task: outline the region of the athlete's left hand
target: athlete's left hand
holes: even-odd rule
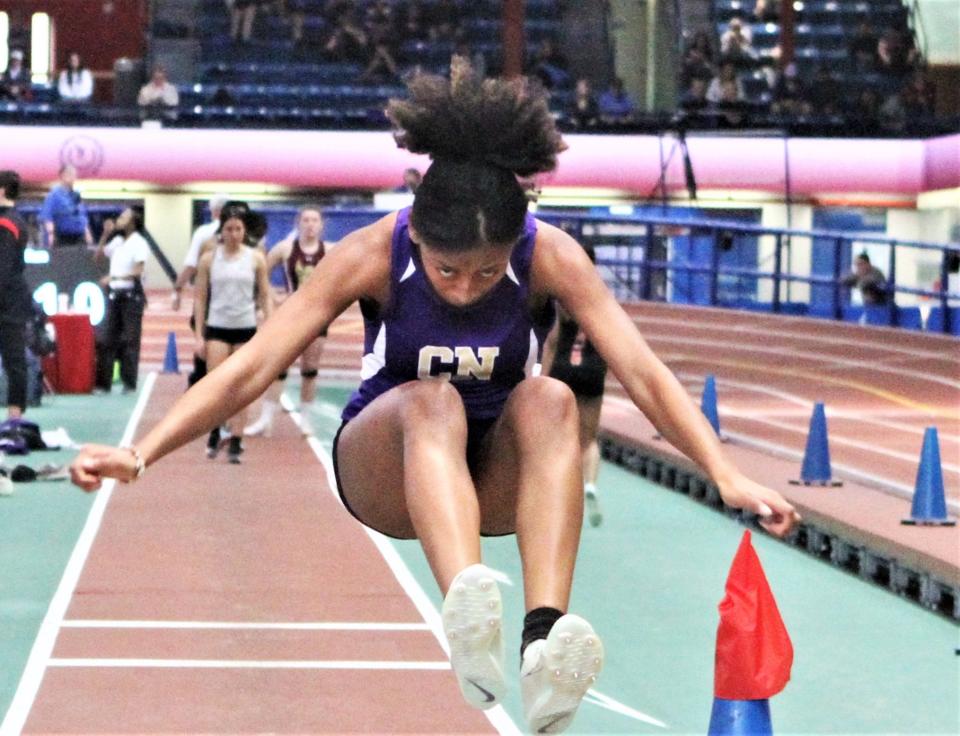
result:
[[[748,510],[760,516],[760,526],[775,536],[784,538],[801,518],[794,508],[781,494],[754,481],[739,473],[735,473],[729,480],[717,483],[721,497],[729,507]]]

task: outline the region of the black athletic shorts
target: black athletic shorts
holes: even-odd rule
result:
[[[468,432],[466,453],[468,467],[473,475],[478,466],[481,449],[485,438],[490,429],[496,421],[497,417],[489,418],[468,420]],[[339,428],[334,439],[332,449],[332,457],[338,494],[344,507],[353,517],[366,526],[387,536],[398,538],[373,526],[357,515],[348,502],[343,491],[343,484],[341,480],[337,455],[340,435],[349,421],[344,421]],[[482,536],[503,536],[484,534]]]
[[[555,362],[551,368],[549,376],[567,384],[577,397],[594,398],[603,396],[607,367],[603,359],[598,356],[592,356],[584,355],[583,362],[578,365],[573,365],[568,362]]]
[[[249,341],[256,334],[256,327],[246,328],[224,328],[206,325],[204,329],[204,338],[207,340],[214,340],[232,345],[242,344]]]

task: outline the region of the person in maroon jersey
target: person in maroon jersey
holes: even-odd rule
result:
[[[326,253],[328,246],[322,239],[323,218],[320,206],[306,205],[298,211],[295,235],[276,244],[267,255],[268,274],[276,267],[282,264],[287,284],[287,295],[302,287]],[[300,396],[301,432],[305,437],[313,434],[310,409],[315,397],[316,381],[326,335],[325,329],[307,348],[300,356]],[[287,374],[285,370],[270,387],[264,397],[259,418],[243,430],[246,436],[269,436],[272,431],[273,420],[279,406],[279,400]],[[283,302],[285,295],[276,301]]]

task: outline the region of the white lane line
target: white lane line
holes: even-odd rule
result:
[[[34,702],[50,659],[61,624],[99,528],[108,502],[115,486],[115,480],[106,480],[96,495],[85,524],[65,568],[63,575],[42,622],[14,697],[0,727],[0,736],[13,736],[21,732]],[[126,444],[131,442],[153,389],[157,374],[153,372],[146,376],[136,404],[119,443]]]
[[[358,524],[372,541],[399,583],[412,602],[445,653],[449,656],[449,647],[443,632],[440,614],[408,568],[391,542],[389,538],[363,525]],[[501,704],[493,708],[482,712],[498,732],[506,736],[521,736],[522,732],[513,721]],[[316,437],[310,436],[308,440],[311,448],[326,472],[329,490],[339,503],[341,503],[337,489],[336,480],[331,456]],[[299,428],[300,422],[300,413],[294,410],[293,403],[286,394],[281,394],[282,404]]]
[[[921,357],[941,361],[950,361],[949,356],[941,352],[868,342],[869,337],[857,342],[851,342],[850,338],[787,332],[783,335],[771,334],[769,328],[739,326],[731,327],[718,323],[692,321],[681,319],[657,316],[635,315],[634,319],[654,327],[668,326],[688,327],[713,332],[721,331],[726,334],[754,336],[768,342],[772,339],[785,339],[789,341],[811,342],[818,345],[825,344],[848,349],[852,347],[897,354],[915,358]],[[946,346],[955,349],[954,343],[947,343]]]
[[[585,697],[583,702],[589,703],[648,724],[663,728],[667,728],[667,724],[649,715],[628,706],[594,689],[590,689]]]
[[[651,332],[644,332],[644,338],[651,343],[661,343],[656,349],[657,354],[662,356],[665,351],[663,342],[670,346],[681,345],[688,348],[692,346],[707,347],[719,351],[715,354],[746,353],[756,353],[803,360],[816,365],[810,366],[810,370],[834,370],[839,367],[860,372],[876,372],[911,378],[915,380],[943,385],[953,389],[960,389],[960,382],[926,372],[883,366],[874,361],[865,360],[843,359],[833,356],[828,359],[810,353],[792,350],[776,345],[764,346],[698,338],[678,338],[674,335]],[[696,356],[687,355],[687,359],[702,360]],[[760,371],[764,370],[764,366],[758,364],[756,368]],[[704,357],[703,362],[710,362]]]
[[[202,630],[246,630],[311,631],[430,631],[430,627],[424,622],[396,623],[372,622],[229,622],[197,621],[118,620],[66,620],[60,625],[64,628],[89,629]]]
[[[139,668],[202,669],[286,669],[309,670],[450,670],[449,661],[372,661],[251,660],[160,659],[112,658],[51,658],[48,663],[50,667],[73,668]]]
[[[836,445],[846,446],[885,457],[889,459],[908,463],[913,466],[918,466],[920,458],[920,446],[915,454],[909,454],[886,448],[881,448],[865,443],[838,436],[832,435],[828,437],[831,446]],[[751,421],[764,425],[806,436],[808,432],[808,426],[796,426],[768,419],[752,416],[747,413],[741,414],[736,411],[726,410],[722,415]],[[960,473],[960,467],[951,463],[941,462],[942,470],[954,473]]]
[[[895,482],[883,477],[872,474],[843,463],[831,462],[831,468],[837,476],[857,482],[907,500],[912,500],[915,489],[911,486]],[[723,429],[723,435],[728,438],[735,444],[761,450],[771,455],[799,463],[803,460],[804,452],[740,433]],[[607,397],[605,400],[632,411],[640,412],[631,401],[617,397]],[[954,513],[960,513],[960,500],[947,498],[947,505]],[[797,478],[801,469],[797,468]]]
[[[730,387],[774,397],[803,408],[808,418],[814,402],[788,392],[757,384],[724,378],[717,380],[717,388]],[[923,436],[926,428],[880,418],[884,414],[875,415],[870,412],[850,412],[826,407],[827,417],[848,420],[852,420]],[[681,372],[675,374],[691,387],[702,391],[703,375]],[[946,432],[938,432],[940,440],[960,441],[960,436]],[[747,417],[762,416],[762,411],[740,412],[738,416]],[[779,416],[787,416],[787,411],[772,412]]]

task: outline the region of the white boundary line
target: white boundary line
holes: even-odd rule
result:
[[[48,660],[48,666],[66,668],[97,668],[228,669],[359,670],[424,670],[437,671],[450,669],[450,661],[386,661],[266,660],[215,660],[193,659],[147,659],[125,658],[65,658]]]
[[[440,614],[408,568],[391,542],[389,538],[365,526],[360,525],[376,547],[401,586],[433,633],[445,654],[449,655],[449,647],[443,632]],[[523,732],[518,728],[501,704],[483,712],[498,733],[508,736],[520,736]],[[311,448],[326,472],[329,489],[339,503],[343,504],[338,493],[332,458],[316,437],[310,436],[308,440]],[[281,402],[288,411],[295,424],[300,425],[300,415],[294,408],[291,400],[284,393],[281,397]]]
[[[14,736],[22,731],[41,684],[45,670],[49,663],[59,630],[103,517],[116,483],[112,479],[106,481],[97,493],[85,523],[65,568],[63,575],[42,622],[12,702],[0,727],[0,736]],[[119,443],[124,444],[131,441],[153,389],[157,375],[154,371],[146,376],[136,404]]]
[[[253,622],[126,620],[86,620],[73,619],[61,621],[61,628],[89,629],[183,630],[244,630],[313,631],[430,631],[430,627],[424,622],[398,623],[367,622]]]

